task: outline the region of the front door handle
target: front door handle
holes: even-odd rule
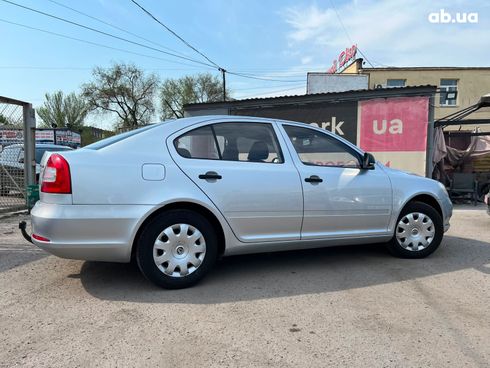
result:
[[[208,179],[217,180],[222,179],[222,176],[217,173],[213,171],[209,171],[204,174],[200,174],[199,177],[199,179]]]
[[[310,177],[306,178],[305,177],[305,182],[314,183],[319,183],[323,182],[323,178],[322,180],[319,176],[315,175],[311,175]]]

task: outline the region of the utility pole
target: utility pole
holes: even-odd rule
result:
[[[223,95],[223,101],[226,101],[226,70],[222,68],[217,69],[222,73]]]

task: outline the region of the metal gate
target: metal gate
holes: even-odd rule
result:
[[[34,138],[35,120],[34,111],[29,103],[0,96],[0,213],[9,212],[28,208],[28,199],[26,193],[26,188],[35,184],[35,142]]]

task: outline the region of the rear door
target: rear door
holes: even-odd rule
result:
[[[282,137],[278,138],[275,124],[260,122],[221,122],[205,125],[171,136],[166,143],[176,163],[184,172],[210,199],[222,213],[239,239],[244,242],[255,242],[299,239],[302,219],[303,205],[302,189],[298,173],[287,150],[280,147],[285,143]]]

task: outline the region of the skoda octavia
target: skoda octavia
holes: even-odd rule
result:
[[[58,257],[96,261],[129,262],[134,258],[145,277],[164,288],[181,288],[193,285],[209,272],[218,257],[237,254],[321,247],[331,245],[385,243],[393,255],[409,258],[422,258],[435,251],[448,227],[453,208],[444,187],[436,181],[388,168],[351,143],[326,131],[306,124],[269,119],[229,116],[207,116],[180,119],[148,126],[103,140],[79,150],[45,154],[41,163],[40,198],[31,213],[33,243]]]

